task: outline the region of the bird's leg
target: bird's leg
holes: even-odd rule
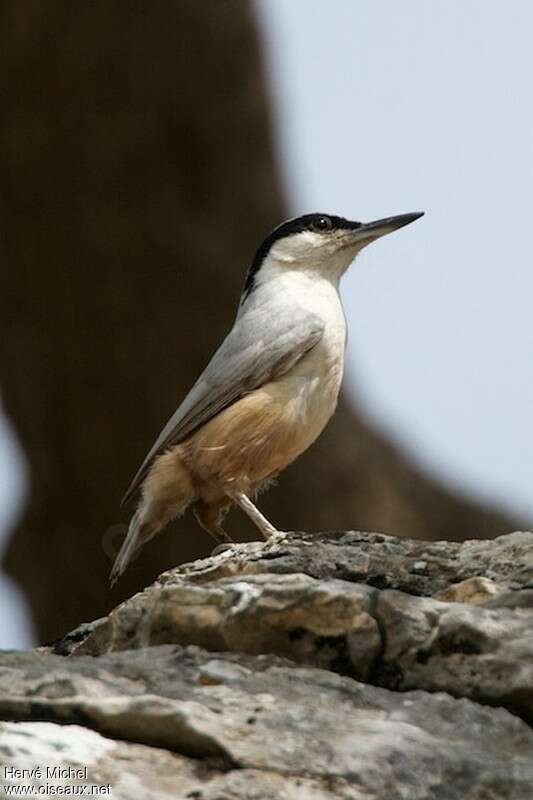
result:
[[[243,492],[232,491],[227,493],[229,497],[237,503],[240,507],[249,517],[259,530],[263,538],[267,540],[274,534],[278,532],[277,530],[266,518]]]
[[[230,543],[234,541],[227,533],[222,526],[222,521],[228,509],[230,504],[226,502],[222,504],[210,505],[197,500],[193,508],[194,513],[197,520],[201,527],[219,544],[226,542]]]

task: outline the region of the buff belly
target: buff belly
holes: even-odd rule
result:
[[[143,486],[142,505],[145,514],[159,530],[166,522],[182,513],[188,505],[193,504],[197,517],[207,530],[213,530],[213,523],[217,523],[232,504],[230,494],[237,491],[252,497],[310,446],[320,434],[335,411],[342,377],[345,337],[343,317],[336,326],[331,324],[321,343],[286,374],[247,394],[207,422],[188,438],[155,459]]]
[[[199,498],[208,503],[223,497],[226,491],[232,489],[254,494],[266,482],[274,477],[306,450],[319,435],[335,410],[338,391],[331,392],[330,387],[319,387],[317,379],[312,386],[306,377],[296,375],[291,378],[267,384],[247,395],[215,417],[176,449],[190,473]]]

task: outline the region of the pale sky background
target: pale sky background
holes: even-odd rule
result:
[[[342,292],[349,324],[347,386],[363,400],[367,412],[439,477],[533,518],[533,427],[531,423],[533,378],[533,275],[531,247],[533,204],[533,56],[532,51],[533,5],[525,0],[504,4],[490,0],[437,3],[415,0],[399,3],[374,0],[258,0],[268,45],[267,54],[288,194],[295,212],[328,211],[363,220],[424,209],[425,218],[367,248],[344,279]]]
[[[439,478],[533,519],[533,427],[530,420],[533,383],[533,272],[530,245],[533,186],[533,95],[531,90],[533,6],[528,0],[451,2],[356,0],[258,0],[276,116],[278,144],[286,177],[286,191],[295,214],[320,210],[364,220],[410,211],[426,210],[424,219],[368,248],[345,278],[342,291],[349,325],[347,391],[356,392],[368,414]],[[26,646],[31,639],[19,601],[5,581],[0,584],[0,646]],[[0,433],[0,515],[4,530],[22,489],[8,437]]]

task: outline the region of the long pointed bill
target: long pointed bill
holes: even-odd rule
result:
[[[381,219],[368,223],[364,223],[359,227],[351,231],[351,241],[354,243],[369,243],[382,236],[392,232],[413,222],[423,216],[425,212],[414,212]]]

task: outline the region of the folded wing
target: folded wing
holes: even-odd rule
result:
[[[258,308],[240,317],[187,396],[163,429],[135,476],[126,493],[122,502],[127,502],[142,483],[154,459],[168,448],[181,442],[201,426],[246,394],[287,372],[318,343],[322,335],[324,326],[322,320],[316,315],[297,308],[283,311],[273,318],[264,309]],[[266,329],[268,336],[262,334]]]

